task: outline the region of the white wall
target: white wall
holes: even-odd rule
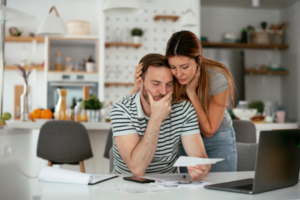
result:
[[[145,8],[143,13],[139,15],[124,16],[112,15],[105,15],[105,39],[110,42],[114,31],[118,34],[124,35],[124,30],[128,32],[135,27],[141,28],[144,32],[142,39],[142,45],[139,49],[123,47],[111,47],[105,49],[105,82],[133,82],[133,76],[135,68],[138,64],[141,58],[147,54],[152,53],[157,53],[164,54],[168,40],[174,32],[182,30],[189,30],[193,32],[198,36],[200,36],[200,26],[191,27],[180,27],[181,20],[186,10],[191,7],[197,18],[200,25],[200,1],[196,0],[188,1],[184,3],[182,0],[164,0],[162,1],[155,0],[151,1],[141,1],[142,7]],[[118,102],[121,98],[127,95],[131,91],[132,87],[120,86],[105,87],[105,101],[107,102],[111,101],[114,103]],[[153,19],[155,15],[179,15],[179,20],[175,22],[168,20],[164,20],[154,21]]]
[[[282,79],[282,95],[286,98],[283,98],[283,107],[287,110],[287,114],[290,119],[295,120],[300,123],[300,108],[299,104],[300,100],[300,91],[299,86],[300,82],[299,78],[300,74],[300,37],[299,39],[300,31],[300,1],[294,4],[281,10],[280,16],[282,21],[286,21],[290,23],[289,24],[285,33],[285,42],[289,45],[289,49],[283,51],[282,55],[282,59],[285,66],[290,72],[290,74]]]

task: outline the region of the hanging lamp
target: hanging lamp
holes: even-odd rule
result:
[[[103,6],[103,12],[105,12],[107,14],[140,14],[144,11],[143,10],[139,1],[140,0],[106,0]]]
[[[49,13],[44,20],[38,30],[37,35],[42,36],[61,36],[66,34],[66,27],[63,21],[59,16],[57,9],[56,9],[54,5],[50,10]],[[51,12],[54,10],[56,12]]]
[[[188,9],[182,18],[181,22],[181,26],[197,26],[197,22],[194,14],[192,10],[193,9]]]

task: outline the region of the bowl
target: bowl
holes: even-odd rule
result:
[[[48,121],[52,121],[53,119],[52,118],[50,119],[34,118],[34,121],[37,122],[43,122],[44,123]]]
[[[255,116],[257,112],[257,109],[246,109],[234,108],[233,110],[233,114],[238,118],[241,120],[246,120],[250,121],[251,119],[251,118]]]

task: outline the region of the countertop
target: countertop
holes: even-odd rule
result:
[[[5,128],[9,128],[26,129],[40,129],[45,122],[25,122],[17,120],[8,120],[10,121],[6,121],[6,125]],[[106,122],[91,123],[87,122],[82,122],[82,123],[88,131],[89,130],[109,130],[111,126],[111,124]]]

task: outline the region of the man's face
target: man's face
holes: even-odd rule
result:
[[[166,94],[173,90],[173,77],[172,73],[170,69],[166,67],[157,67],[149,66],[144,80],[142,80],[142,86],[141,90],[143,97],[149,105],[150,103],[149,98],[147,92],[145,91],[148,91],[152,95],[154,100],[157,101],[164,97]]]

